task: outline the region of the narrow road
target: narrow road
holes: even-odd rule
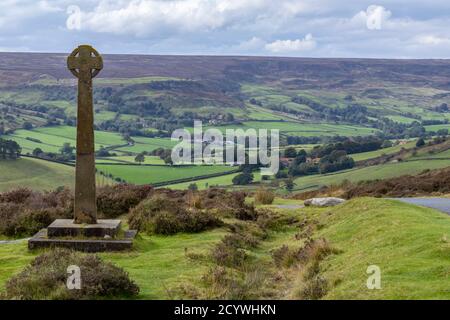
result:
[[[31,238],[25,238],[25,239],[9,240],[2,240],[0,241],[0,245],[5,244],[12,244],[21,242],[26,241],[27,241]]]
[[[298,205],[293,204],[289,205],[275,205],[276,208],[283,209],[291,209],[291,210],[303,208],[306,206],[302,205]]]
[[[395,198],[395,200],[398,200],[407,203],[422,206],[431,208],[439,210],[450,215],[450,198]]]

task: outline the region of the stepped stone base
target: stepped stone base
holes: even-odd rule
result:
[[[117,235],[120,230],[121,224],[121,220],[98,220],[96,224],[76,224],[70,219],[57,219],[48,227],[47,234],[48,238],[61,237],[76,237],[80,236],[89,237],[100,237],[102,238],[106,236],[113,237]]]
[[[90,225],[74,224],[73,220],[65,219],[57,219],[46,229],[42,229],[28,241],[28,248],[31,250],[39,248],[62,247],[87,252],[122,251],[132,249],[133,241],[138,231],[132,230],[126,231],[122,234],[119,234],[121,225],[121,220],[98,220],[98,223]]]
[[[28,248],[31,250],[41,248],[62,247],[72,249],[79,251],[88,252],[122,251],[132,249],[133,241],[137,233],[135,230],[126,231],[122,239],[75,239],[47,238],[47,229],[43,229],[28,241]]]

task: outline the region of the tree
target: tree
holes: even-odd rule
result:
[[[239,174],[238,175],[234,177],[232,181],[234,185],[247,185],[253,182],[254,177],[253,174],[246,172]]]
[[[24,122],[23,127],[23,128],[27,130],[31,130],[33,127],[32,123],[31,123],[27,121],[28,122]]]
[[[425,142],[423,138],[419,138],[416,143],[416,147],[421,147],[425,145]]]
[[[294,188],[295,184],[292,178],[285,180],[285,188],[288,192],[292,192]]]
[[[37,157],[43,154],[44,153],[42,149],[40,148],[35,148],[32,153],[34,157],[35,156]]]
[[[381,148],[385,148],[392,147],[393,145],[391,141],[389,140],[384,140],[382,145]]]
[[[197,191],[198,189],[198,187],[196,183],[192,183],[188,186],[188,190],[193,191]]]
[[[20,152],[21,154],[22,149],[18,143],[12,140],[8,140],[2,139],[0,137],[0,158],[7,159],[16,159],[20,157]]]
[[[60,150],[61,153],[64,154],[68,155],[72,155],[75,149],[75,147],[72,147],[70,143],[64,143],[61,149]]]
[[[295,158],[297,156],[297,152],[295,148],[291,147],[287,147],[289,148],[286,148],[284,152],[284,156],[287,158]]]
[[[107,157],[111,156],[111,154],[105,147],[101,146],[99,150],[96,153],[97,156],[100,157]]]
[[[140,164],[145,161],[145,155],[142,153],[138,154],[135,158],[135,162],[139,163]]]

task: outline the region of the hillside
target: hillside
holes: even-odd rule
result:
[[[105,253],[100,255],[107,261],[111,261],[124,268],[141,289],[139,299],[199,298],[219,292],[223,294],[237,294],[233,297],[256,299],[267,297],[274,299],[298,299],[310,279],[304,277],[304,261],[287,260],[279,266],[283,244],[293,253],[308,242],[303,236],[310,235],[316,240],[324,238],[332,249],[319,263],[318,274],[327,282],[325,299],[448,299],[449,250],[448,231],[450,227],[450,217],[431,209],[417,207],[391,200],[360,198],[334,208],[277,209],[273,206],[264,206],[278,211],[279,226],[273,230],[255,246],[246,247],[245,252],[249,257],[244,268],[225,268],[236,279],[233,285],[237,292],[225,282],[217,282],[205,292],[205,281],[214,269],[216,277],[228,281],[226,277],[208,256],[221,239],[230,232],[226,227],[195,234],[179,234],[168,236],[142,234],[136,241],[136,249],[131,253]],[[25,267],[39,252],[28,252],[25,242],[9,244],[0,244],[0,256],[7,259],[0,259],[0,292],[4,290],[5,281]],[[366,270],[369,265],[378,265],[381,269],[381,290],[367,290],[366,285],[367,275]],[[276,199],[277,204],[300,204],[292,200]],[[292,223],[301,217],[300,224]],[[252,226],[251,221],[243,225]]]
[[[60,186],[67,186],[72,187],[74,184],[74,168],[69,166],[38,159],[23,158],[18,160],[0,160],[0,191],[5,191],[19,187],[26,187],[38,190],[52,190]]]
[[[365,59],[320,59],[252,57],[188,56],[155,56],[105,55],[105,67],[99,78],[95,80],[96,124],[110,130],[118,130],[109,121],[136,122],[146,127],[168,130],[185,123],[196,117],[207,122],[212,121],[216,124],[228,124],[234,121],[288,121],[300,127],[283,130],[294,133],[303,131],[299,123],[353,124],[355,131],[342,132],[331,127],[317,130],[316,136],[340,134],[353,135],[365,134],[357,130],[369,130],[369,120],[385,118],[406,125],[416,121],[438,121],[438,123],[427,123],[429,130],[449,127],[439,122],[450,118],[450,113],[438,107],[449,102],[450,92],[448,68],[450,63],[446,60],[387,60]],[[66,68],[65,54],[0,53],[0,100],[9,108],[7,121],[3,125],[8,129],[20,127],[25,121],[40,126],[48,122],[56,122],[69,119],[73,122],[75,114],[75,81]],[[353,113],[344,109],[350,106],[356,108]],[[232,117],[225,121],[229,113]]]
[[[366,162],[387,155],[397,155],[404,148],[411,149],[419,137],[430,139],[434,136],[448,134],[450,116],[449,60],[313,59],[265,57],[105,55],[105,68],[94,82],[94,101],[97,151],[106,151],[97,161],[99,170],[104,177],[118,181],[141,184],[149,183],[174,184],[173,188],[185,188],[191,184],[191,180],[198,180],[198,187],[203,189],[213,185],[230,186],[235,173],[229,168],[219,166],[181,169],[152,167],[165,162],[151,153],[160,148],[171,149],[176,143],[170,140],[171,133],[180,127],[192,130],[193,120],[202,120],[205,129],[217,128],[223,132],[228,129],[279,129],[282,151],[291,146],[300,149],[312,150],[315,146],[361,137],[374,136],[390,141],[394,146],[352,155],[358,166],[350,170],[330,174],[295,177],[295,190],[308,190],[348,180],[355,182],[365,179],[382,179],[405,174],[415,174],[424,169],[442,168],[448,166],[446,153],[437,152],[432,155],[416,155],[415,162],[395,163],[378,159],[372,163]],[[46,158],[57,159],[65,143],[75,147],[76,103],[76,81],[66,69],[66,54],[0,53],[0,138],[15,140],[22,148],[22,154],[29,154],[42,150]],[[146,153],[145,166],[136,168],[134,158],[141,153]],[[274,188],[281,189],[284,181],[270,181]],[[63,161],[73,164],[73,154],[69,154]]]
[[[323,264],[324,275],[330,282],[338,283],[325,297],[325,299],[449,299],[450,295],[448,291],[450,265],[449,261],[450,245],[448,234],[450,226],[450,218],[444,214],[433,210],[405,204],[390,200],[378,200],[367,198],[362,198],[350,202],[338,208],[322,222],[326,225],[317,235],[325,237],[338,248],[342,250],[340,254],[329,257]],[[366,285],[367,275],[366,270],[369,265],[378,265],[381,270],[381,290],[367,290]],[[330,210],[317,210],[323,213]]]

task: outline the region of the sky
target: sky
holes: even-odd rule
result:
[[[372,58],[450,58],[450,0],[391,0],[382,1],[368,0],[144,0],[0,0],[0,51],[51,52],[69,52],[79,44],[91,44],[102,53],[197,55],[241,55],[264,56]]]

